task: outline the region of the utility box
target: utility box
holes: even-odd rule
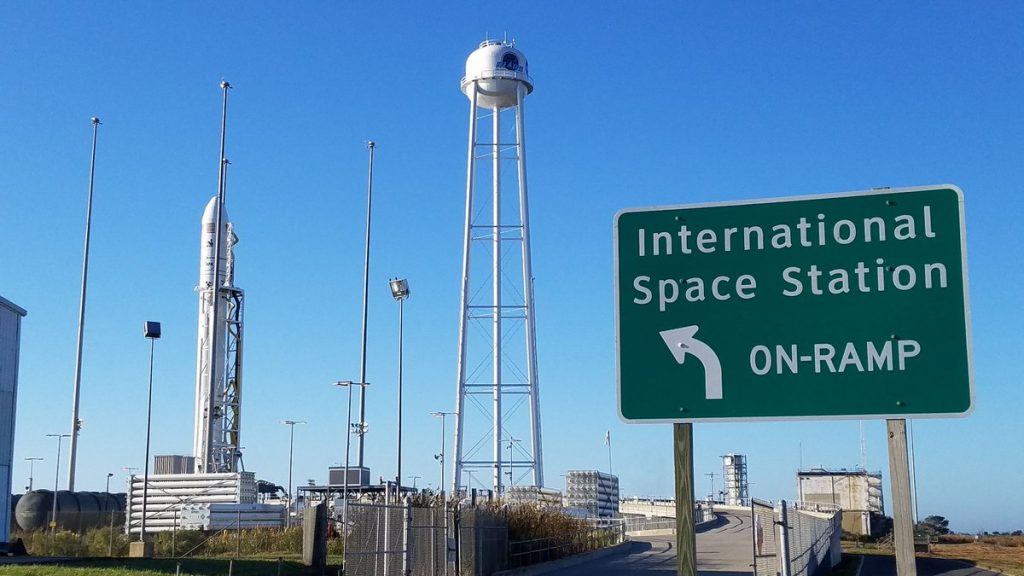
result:
[[[370,469],[366,467],[330,467],[328,471],[328,484],[333,487],[342,487],[347,485],[350,488],[364,488],[369,486],[370,478]],[[346,482],[346,470],[349,475]]]

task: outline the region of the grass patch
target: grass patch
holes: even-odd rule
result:
[[[1024,576],[1024,537],[1000,536],[981,537],[976,543],[972,537],[970,541],[965,543],[946,543],[940,542],[932,545],[932,550],[929,556],[941,558],[961,560],[976,566],[993,568],[1012,576]]]
[[[86,560],[55,564],[19,565],[0,565],[0,575],[5,576],[144,576],[164,576],[175,574],[180,562],[182,575],[193,576],[222,576],[228,573],[230,560],[226,559],[120,559],[118,560]],[[261,576],[277,574],[277,560],[234,560],[233,576]],[[311,576],[319,574],[319,569],[307,567],[296,561],[286,561],[282,563],[281,574],[289,576]],[[334,573],[338,568],[328,568],[327,573]]]

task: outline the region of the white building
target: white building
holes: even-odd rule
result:
[[[798,482],[797,491],[799,501],[804,505],[834,506],[843,509],[843,530],[857,534],[870,534],[874,525],[884,516],[884,508],[881,473],[869,473],[863,470],[846,471],[848,470],[832,471],[821,468],[798,472],[797,478]]]
[[[10,535],[12,472],[19,359],[21,319],[26,315],[26,311],[0,296],[0,550],[9,540]]]

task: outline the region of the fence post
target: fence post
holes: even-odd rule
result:
[[[780,503],[781,508],[780,519],[778,523],[779,541],[779,559],[781,571],[781,576],[790,576],[791,572],[790,555],[788,521],[787,505],[785,500],[781,500]]]
[[[403,526],[403,536],[404,546],[402,564],[402,572],[403,576],[411,576],[412,559],[413,535],[412,524],[413,520],[412,505],[412,497],[406,496],[404,503],[404,512],[405,514]]]
[[[459,506],[453,506],[452,513],[452,526],[454,534],[454,573],[457,575],[461,574],[461,514]],[[446,571],[447,569],[447,556],[446,558]]]
[[[108,557],[113,557],[113,544],[114,516],[114,512],[112,509],[110,512],[109,541],[108,550]]]
[[[241,529],[241,510],[239,507],[236,511],[236,543],[235,558],[240,558]]]
[[[387,576],[390,557],[390,523],[391,509],[386,498],[385,503],[378,509],[383,512],[384,519],[383,542],[383,549],[381,549],[378,542],[378,551],[381,551],[380,555],[382,559],[383,568],[382,575]],[[379,523],[378,524],[378,534],[380,534]],[[375,566],[375,576],[376,576],[376,564]]]

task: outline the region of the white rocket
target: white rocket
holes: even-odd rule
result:
[[[221,214],[220,254],[215,256],[217,241],[217,197],[213,197],[206,206],[202,219],[201,234],[199,283],[196,289],[199,295],[194,442],[195,473],[237,472],[240,458],[240,402],[244,291],[234,286],[234,246],[239,242],[225,211]],[[215,288],[216,276],[220,279],[219,289]],[[220,269],[215,275],[214,265]],[[216,307],[214,303],[215,294],[218,299]]]

